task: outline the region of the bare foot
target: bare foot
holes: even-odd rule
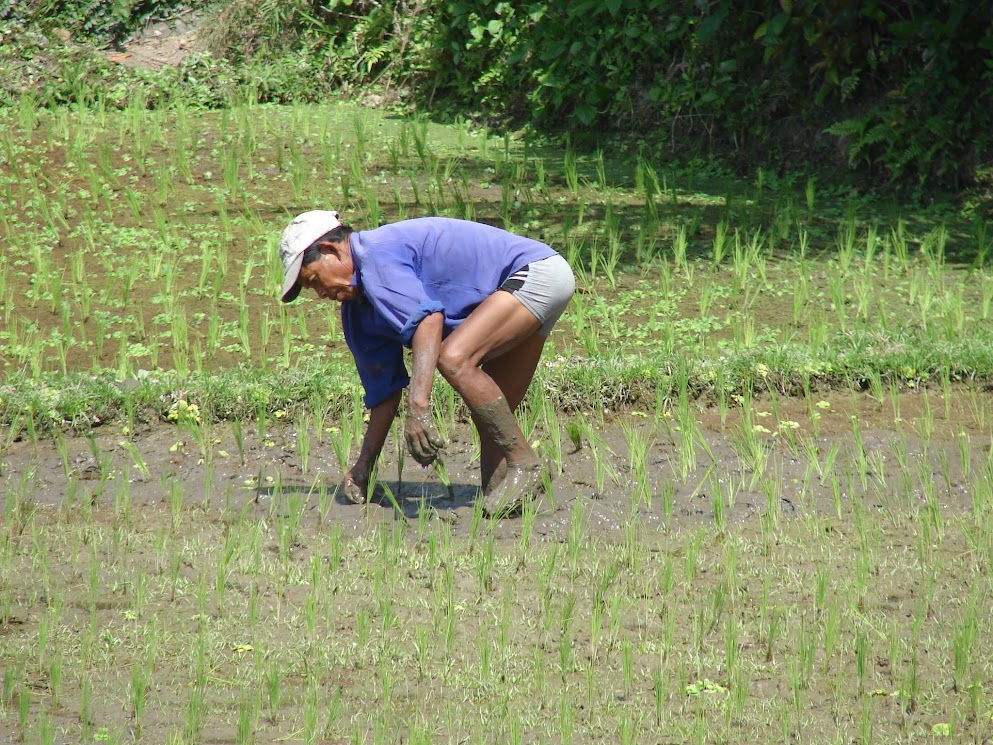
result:
[[[483,512],[491,518],[500,518],[519,514],[526,503],[538,496],[544,490],[544,486],[541,463],[519,466],[508,466],[506,475],[499,484],[483,497]]]

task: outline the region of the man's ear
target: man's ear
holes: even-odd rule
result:
[[[341,261],[342,257],[342,249],[339,244],[328,241],[323,241],[317,244],[317,246],[323,255],[332,255]]]

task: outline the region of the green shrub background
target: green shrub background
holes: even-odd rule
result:
[[[262,102],[312,101],[343,93],[373,90],[424,109],[557,135],[568,132],[579,144],[605,134],[637,138],[644,146],[682,158],[714,155],[740,168],[771,165],[786,171],[828,167],[836,173],[852,172],[868,188],[894,188],[923,199],[933,190],[964,190],[982,182],[993,161],[993,3],[964,3],[953,0],[781,0],[776,4],[749,0],[584,0],[576,2],[494,2],[490,0],[228,0],[211,4],[168,0],[36,0],[28,3],[0,2],[0,19],[72,31],[74,39],[117,44],[150,20],[190,9],[209,15],[210,54],[158,75],[137,75],[152,90],[150,105],[181,94],[199,105],[219,105],[230,88],[242,88]],[[47,92],[56,101],[73,97],[72,89]],[[0,58],[0,79],[10,79],[11,63]]]

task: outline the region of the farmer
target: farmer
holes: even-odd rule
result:
[[[292,302],[304,287],[340,302],[344,336],[356,364],[371,415],[358,457],[345,476],[344,495],[353,504],[366,501],[371,472],[399,408],[402,389],[408,387],[405,438],[409,451],[421,466],[433,463],[444,444],[432,424],[430,397],[436,367],[465,401],[479,433],[481,477],[485,512],[493,517],[518,513],[542,488],[541,465],[513,415],[530,385],[546,339],[574,292],[574,278],[568,263],[549,246],[484,224],[440,217],[410,219],[360,233],[341,223],[335,211],[310,211],[296,217],[283,232],[279,252],[285,271],[282,302]],[[412,350],[409,376],[403,361],[403,346]]]

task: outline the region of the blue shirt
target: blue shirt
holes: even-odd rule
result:
[[[444,313],[444,337],[456,329],[483,300],[497,290],[510,275],[528,263],[553,256],[556,252],[546,244],[480,223],[439,217],[428,217],[397,222],[373,230],[351,233],[350,242],[355,272],[353,282],[361,291],[358,299],[341,303],[343,334],[355,361],[365,392],[364,403],[371,408],[383,402],[410,382],[403,358],[403,347],[410,347],[415,330],[422,319],[436,312]]]

